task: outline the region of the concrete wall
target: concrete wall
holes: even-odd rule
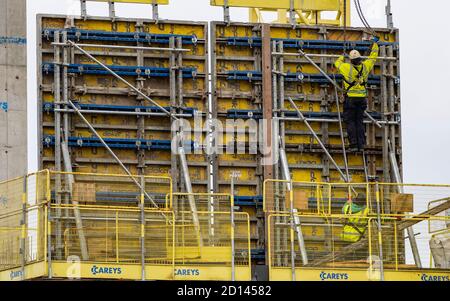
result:
[[[0,181],[6,179],[24,175],[27,171],[27,86],[26,81],[27,69],[26,40],[26,0],[0,0]]]

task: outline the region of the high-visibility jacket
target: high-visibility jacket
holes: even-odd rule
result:
[[[368,223],[367,217],[369,213],[369,209],[366,207],[357,212],[352,212],[352,207],[351,203],[346,203],[343,208],[343,213],[347,215],[348,214],[352,215],[353,217],[347,219],[344,226],[343,231],[341,234],[341,238],[345,241],[350,242],[357,242],[364,236]]]
[[[344,56],[339,57],[337,61],[335,62],[335,66],[338,70],[340,74],[344,77],[344,88],[348,97],[367,97],[368,95],[366,87],[369,75],[373,68],[378,57],[379,47],[377,43],[374,43],[369,58],[363,61],[361,65],[356,67],[349,63],[344,63],[345,59]]]

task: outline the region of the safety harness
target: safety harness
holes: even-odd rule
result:
[[[349,220],[350,219],[346,219],[344,223],[344,227],[346,225],[350,226],[360,234],[360,238],[362,238],[364,235],[367,229],[364,224],[359,226],[364,227],[364,229],[362,232],[359,228],[358,225],[357,225]],[[350,210],[350,206],[349,206],[346,211],[345,214],[350,214],[351,208]]]
[[[358,70],[355,68],[358,72],[356,79],[352,82],[350,84],[350,82],[346,80],[345,76],[343,76],[343,80],[349,85],[347,89],[345,89],[345,95],[349,96],[348,95],[348,92],[359,82],[361,78],[364,79],[363,74],[364,69],[364,65],[363,64],[360,70]],[[367,83],[365,79],[362,83],[363,86],[366,87]]]

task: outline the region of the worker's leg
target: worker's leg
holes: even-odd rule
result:
[[[358,149],[363,150],[366,144],[366,128],[364,124],[364,120],[365,112],[367,108],[367,98],[361,98],[356,101],[355,102],[355,118],[356,132]]]
[[[358,142],[356,130],[356,125],[355,120],[356,120],[354,103],[353,98],[346,97],[345,99],[344,106],[343,118],[346,125],[348,137],[350,145],[350,148],[357,148],[358,144]]]

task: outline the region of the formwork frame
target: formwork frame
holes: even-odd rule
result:
[[[292,96],[296,100],[309,98],[304,94],[290,94],[285,92],[285,75],[283,65],[294,62],[301,65],[307,63],[302,57],[284,57],[284,49],[282,43],[271,41],[272,47],[252,47],[252,57],[228,57],[216,55],[216,26],[225,24],[220,22],[213,22],[211,27],[212,73],[211,77],[213,90],[212,100],[213,106],[208,109],[214,118],[222,116],[224,112],[219,112],[216,101],[219,96],[233,98],[237,95],[217,95],[216,86],[218,74],[217,69],[217,60],[223,60],[252,61],[255,71],[262,72],[264,78],[272,78],[272,86],[254,80],[251,94],[236,96],[254,100],[254,104],[266,114],[272,110],[271,118],[279,119],[281,137],[286,137],[287,133],[304,135],[308,133],[294,130],[286,130],[285,122],[291,122],[297,119],[286,117],[286,109],[282,100]],[[257,195],[262,195],[262,181],[271,177],[270,167],[261,165],[262,154],[256,154],[255,163],[246,163],[234,162],[231,165],[218,159],[217,155],[209,155],[209,160],[204,163],[190,161],[191,165],[200,165],[208,169],[211,162],[213,166],[213,176],[212,185],[207,181],[211,191],[221,192],[221,187],[229,186],[229,181],[218,179],[218,172],[221,167],[254,167],[257,180],[244,182],[236,181],[234,186],[245,185],[254,186]],[[169,97],[171,102],[171,113],[182,115],[182,111],[178,107],[188,93],[182,91],[183,81],[179,67],[183,62],[183,58],[193,58],[180,52],[170,52],[169,59],[171,64]],[[380,61],[392,68],[392,72],[382,78],[387,90],[388,103],[391,107],[389,118],[382,117],[384,122],[389,124],[390,140],[396,145],[399,138],[398,122],[393,112],[398,104],[398,97],[394,96],[396,87],[394,83],[398,78],[398,74],[393,75],[394,69],[398,64],[388,60]],[[319,104],[322,112],[329,112],[335,100],[328,84],[321,84],[319,97],[307,99]],[[293,164],[289,167],[295,169],[321,169],[322,178],[330,180],[330,162],[326,155],[322,153],[322,161],[319,165],[309,164]],[[186,183],[182,177],[177,178],[181,173],[181,167],[176,156],[172,155],[170,164],[176,189],[183,192]],[[310,121],[321,122],[320,136],[326,144],[332,137],[336,137],[338,133],[330,132],[329,125],[337,121],[330,118],[315,119],[310,117]],[[258,234],[256,239],[258,247],[264,248],[265,232],[263,211],[257,208],[256,219]],[[252,32],[252,36],[256,38],[263,38],[263,28],[268,25],[240,23],[232,23],[231,26],[247,26]],[[327,71],[330,64],[334,61],[334,56],[327,57],[326,51],[322,50],[315,61],[322,68]],[[321,152],[321,150],[312,148],[307,149],[289,145],[282,138],[282,144],[288,153],[308,152],[312,154]],[[126,164],[137,164],[141,174],[145,172],[145,149],[139,149],[136,162],[127,160]],[[298,33],[305,29],[318,31],[322,40],[327,40],[327,27],[321,26],[298,26]],[[373,123],[368,122],[368,140],[370,146],[376,146],[376,139],[379,135]],[[147,56],[143,53],[142,44],[138,42],[135,47],[136,53],[131,54],[121,53],[122,56],[135,56],[138,64]],[[371,175],[381,171],[375,167],[375,159],[379,151],[368,152],[368,164]],[[63,129],[69,128],[73,131],[76,126],[70,121],[69,112],[58,114],[62,120]],[[137,137],[144,137],[146,130],[142,123],[142,115],[136,114],[137,122]],[[208,44],[207,27],[205,23],[205,56],[201,59],[205,62],[206,78],[208,74]],[[73,85],[73,78],[65,82],[67,67],[60,68],[55,65],[55,69],[62,69],[62,86],[66,88],[69,82]],[[169,47],[173,49],[182,47],[182,39],[171,38]],[[391,172],[386,170],[386,151],[383,149],[383,173],[388,176]],[[136,21],[137,29],[147,20],[138,20],[122,19],[122,21],[132,22]],[[206,100],[209,89],[208,81],[205,80],[205,95],[196,96]],[[272,72],[268,75],[265,69],[268,65],[267,54],[271,59]],[[63,54],[63,60],[71,59],[71,63],[77,53],[73,51],[70,55]],[[142,89],[142,78],[137,77],[135,84],[138,89]],[[66,24],[71,27],[77,18],[67,18]],[[273,171],[275,178],[280,178],[279,165]],[[72,94],[82,91],[81,87],[74,86],[71,90]],[[352,172],[364,170],[363,166],[359,167],[351,166]],[[106,94],[129,93],[125,91],[107,91]],[[62,99],[71,98],[64,88]],[[285,25],[271,25],[272,28],[289,28]],[[55,87],[61,86],[59,76],[57,81],[55,75]],[[269,133],[267,140],[276,141],[274,137]],[[331,154],[340,154],[339,150],[332,149]],[[401,163],[401,151],[395,151]],[[197,24],[177,21],[176,24]],[[96,20],[111,20],[108,18],[92,18]],[[141,98],[137,98],[140,105],[145,101]],[[62,126],[55,126],[55,132],[59,131]],[[71,131],[63,130],[65,137]],[[42,86],[44,91],[49,91],[49,87]],[[312,172],[311,181],[317,180]],[[350,33],[359,29],[347,29]],[[39,35],[43,32],[38,25]],[[115,19],[112,23],[121,21],[121,19]],[[387,30],[381,29],[380,31],[387,33]],[[393,57],[393,51],[388,56]],[[61,146],[55,146],[56,151]],[[373,101],[370,106],[375,107]],[[175,23],[170,20],[166,23]],[[37,57],[42,57],[40,52]],[[74,164],[78,163],[75,158]]]
[[[103,96],[110,95],[135,95],[137,104],[143,108],[147,103],[142,93],[133,93],[126,89],[114,89],[98,87],[93,87],[89,92],[86,86],[82,87],[77,86],[73,75],[68,75],[68,66],[75,63],[75,57],[83,54],[81,48],[68,47],[72,41],[68,40],[66,30],[75,28],[76,21],[106,21],[111,22],[112,29],[116,30],[118,22],[135,23],[136,34],[149,30],[143,24],[154,23],[154,20],[131,19],[109,18],[61,16],[51,15],[39,15],[37,29],[38,37],[38,66],[42,66],[42,58],[45,52],[41,48],[43,44],[43,32],[42,23],[44,19],[65,19],[65,27],[55,31],[53,43],[54,51],[54,86],[39,85],[39,124],[42,124],[43,104],[43,93],[53,91],[54,95],[54,111],[55,155],[54,159],[56,171],[72,171],[72,167],[81,163],[69,146],[69,137],[80,125],[73,122],[71,113],[75,113],[68,104],[70,99],[74,99],[78,93],[91,93]],[[208,96],[209,87],[208,76],[208,27],[206,23],[196,22],[185,22],[159,21],[159,27],[179,25],[190,25],[202,27],[204,38],[199,40],[195,37],[195,45],[202,44],[204,49],[203,55],[185,55],[187,59],[203,62],[204,73],[195,75],[204,78],[204,94],[200,95],[197,91],[189,93],[183,90],[183,59],[184,53],[182,37],[174,35],[170,37],[169,48],[144,47],[143,43],[137,38],[136,45],[131,47],[137,52],[122,51],[125,47],[106,45],[104,52],[90,52],[93,56],[97,55],[126,58],[131,58],[135,57],[137,66],[145,66],[145,58],[169,59],[170,81],[168,93],[160,90],[156,94],[160,97],[166,97],[170,99],[172,123],[179,118],[174,116],[187,116],[182,114],[184,105],[183,100],[184,95],[201,100],[207,113],[209,111]],[[192,188],[187,186],[185,173],[189,173],[189,168],[183,168],[177,155],[172,154],[170,165],[176,191],[185,191],[192,192]],[[153,115],[160,117],[160,113],[147,113],[139,114],[141,111],[135,113],[136,119],[136,140],[145,139],[146,130],[160,130],[172,132],[171,141],[177,138],[177,133],[173,131],[170,123],[168,127],[149,128],[145,126],[145,119]],[[137,175],[146,175],[146,167],[153,164],[169,164],[164,161],[146,161],[146,149],[138,147],[136,160],[125,159],[120,165],[137,165]],[[58,174],[56,182],[57,204],[69,204],[69,188],[61,186],[61,176]],[[151,93],[144,87],[145,77],[139,72],[132,89],[146,93]],[[39,135],[41,159],[40,166],[45,167],[49,159],[43,158],[43,127],[41,127]],[[163,54],[146,54],[143,50],[161,50]],[[95,128],[106,129],[114,129],[110,126],[95,124]],[[42,84],[42,69],[38,67],[38,82]],[[196,164],[208,169],[208,163],[196,162]],[[62,166],[62,154],[66,151],[64,170]],[[207,178],[204,182],[194,184],[211,186]],[[56,236],[60,239],[59,223],[56,228]],[[97,112],[87,110],[86,114],[94,114]],[[81,128],[92,125],[82,123]],[[83,163],[95,163],[95,159]],[[61,214],[60,209],[57,209],[57,216]],[[130,116],[129,111],[122,116]],[[109,50],[119,49],[118,53]],[[82,113],[77,110],[78,115]]]
[[[159,26],[170,26],[171,24],[188,25],[202,25],[204,28],[205,37],[195,42],[204,45],[205,49],[204,55],[184,55],[184,52],[176,50],[167,52],[167,56],[164,54],[147,54],[143,51],[141,42],[136,42],[136,52],[127,53],[123,51],[115,52],[111,52],[111,54],[120,57],[135,57],[138,65],[142,63],[145,58],[156,58],[161,57],[169,60],[171,64],[170,79],[171,91],[156,91],[151,94],[162,97],[169,97],[171,102],[171,113],[182,115],[183,97],[186,96],[198,99],[203,102],[207,112],[208,110],[207,94],[209,90],[209,85],[207,79],[203,88],[205,94],[201,95],[187,91],[183,91],[183,79],[180,75],[182,71],[183,57],[192,60],[196,60],[201,61],[205,69],[204,74],[198,74],[196,76],[207,77],[208,71],[208,27],[206,23],[199,22],[159,21]],[[137,99],[137,104],[144,105],[144,99],[138,95],[124,89],[103,89],[100,87],[89,88],[77,86],[70,86],[71,94],[84,93],[100,93],[105,96],[110,95],[136,95]],[[138,166],[139,174],[144,174],[145,167],[154,164],[161,164],[165,165],[169,163],[163,161],[145,162],[145,154],[146,150],[143,148],[138,151],[137,160],[125,160],[124,164],[132,164]],[[146,129],[143,123],[145,116],[158,116],[158,113],[153,113],[136,112],[137,126],[137,139],[144,137],[146,130],[156,130],[161,129],[166,131],[170,131],[170,127],[148,128]],[[37,31],[38,35],[41,39],[38,39],[38,45],[42,45],[42,29],[41,20],[45,18],[65,18],[69,28],[72,28],[75,20],[83,20],[79,17],[70,17],[54,15],[40,15],[38,18],[38,26]],[[172,157],[171,167],[175,185],[181,192],[184,188],[179,177],[182,173],[180,168]],[[111,23],[114,29],[114,24],[121,22],[135,23],[138,30],[142,31],[145,23],[151,23],[153,20],[115,18]],[[42,91],[47,92],[54,88],[43,85],[39,87],[40,103],[40,115],[38,123],[42,125]],[[170,42],[171,49],[182,49],[183,45],[181,39],[173,37]],[[55,67],[55,84],[54,91],[58,90],[60,76],[65,83],[65,74],[57,76],[59,65]],[[137,76],[135,83],[137,89],[146,91],[143,87],[144,76]],[[111,21],[111,18],[95,17],[87,17],[87,21],[91,20],[100,21]],[[41,52],[38,46],[38,66],[42,65],[41,55],[47,51]],[[109,51],[104,53],[95,51],[91,51],[91,55],[106,55],[110,53]],[[63,115],[55,111],[55,116],[65,115],[66,116],[71,115],[66,111]],[[38,72],[38,81],[42,82],[41,69]],[[40,164],[42,168],[48,159],[43,158]],[[202,164],[197,162],[191,164],[207,167],[207,163]],[[194,184],[201,185],[207,185],[207,181],[199,183],[194,181]],[[79,51],[73,51],[72,58],[76,55],[80,55]],[[84,163],[75,158],[74,164]],[[39,137],[42,142],[43,134],[41,129]],[[65,116],[65,129],[69,122]],[[59,156],[60,151],[56,151],[55,157]],[[101,125],[97,128],[103,129],[106,127]],[[70,51],[65,47],[61,47],[65,51]],[[55,100],[59,94],[55,92]],[[72,125],[72,130],[78,125]],[[54,49],[60,49],[56,45]],[[131,115],[123,113],[123,116]],[[55,130],[59,128],[59,126],[55,126]],[[42,155],[42,143],[40,149]],[[57,159],[56,164],[61,161]],[[59,149],[59,145],[54,148]]]
[[[303,51],[308,55],[307,59],[300,54],[284,48],[282,40],[272,39],[268,48],[263,33],[265,25],[234,22],[212,22],[211,27],[213,110],[213,118],[226,116],[227,112],[219,111],[219,103],[225,99],[242,98],[254,103],[254,109],[259,108],[262,117],[268,119],[267,110],[272,111],[269,118],[276,120],[279,124],[279,133],[269,134],[265,141],[278,141],[277,136],[281,136],[280,147],[285,149],[289,158],[293,153],[304,156],[320,154],[322,158],[319,164],[308,161],[288,164],[291,170],[310,170],[310,178],[301,180],[316,182],[315,181],[335,182],[340,180],[336,175],[336,168],[331,165],[330,156],[326,155],[324,150],[314,145],[314,138],[308,130],[292,129],[293,124],[303,120],[293,116],[285,106],[286,99],[292,98],[296,102],[308,101],[311,105],[318,105],[323,116],[335,112],[337,103],[342,103],[342,97],[330,82],[317,83],[318,93],[311,94],[306,91],[286,91],[286,64],[296,64],[301,68],[310,65],[309,60],[313,61],[322,72],[329,74],[335,72],[333,65],[340,53],[330,54],[329,49],[323,48],[318,51]],[[332,157],[352,156],[351,161],[343,163],[339,160],[339,168],[349,170],[350,174],[359,176],[363,182],[376,177],[387,182],[392,172],[389,161],[389,150],[388,141],[394,140],[395,152],[401,171],[401,137],[400,120],[396,117],[400,114],[399,73],[399,53],[397,43],[387,43],[381,46],[381,54],[376,66],[379,71],[381,89],[374,84],[369,85],[370,95],[366,124],[367,130],[367,143],[369,150],[358,156],[346,154],[341,141],[338,148],[330,141],[342,140],[342,133],[332,129],[340,121],[335,117],[306,117],[307,122],[320,126],[316,133],[327,149]],[[254,94],[247,94],[236,89],[231,93],[232,82],[226,89],[219,88],[220,77],[224,76],[225,63],[233,64],[242,72],[244,64],[260,64],[263,70],[261,77],[262,83],[263,106],[259,105]],[[336,33],[341,29],[334,27],[297,25],[295,29],[298,35],[290,39],[303,40],[302,32],[315,31],[320,40],[325,42],[343,38]],[[249,46],[255,54],[255,48],[260,48],[262,57],[269,53],[272,72],[267,73],[263,60],[255,55],[249,56],[243,55],[239,56],[223,55],[224,51],[222,44],[241,50]],[[360,38],[371,38],[362,28],[347,28],[345,38],[352,38],[345,43],[348,52]],[[221,169],[227,168],[226,163],[216,157],[214,161],[215,175],[216,191],[225,191],[228,182],[218,178]],[[398,42],[398,30],[376,29],[384,41]],[[287,136],[310,135],[310,145],[300,145],[286,142]],[[259,160],[255,159],[254,163],[239,161],[233,162],[233,167],[259,169]],[[282,179],[282,166],[278,163],[273,166],[273,178]],[[282,29],[293,30],[288,25],[270,24],[269,31]],[[249,73],[247,80],[255,89],[261,82],[257,79],[251,78]],[[234,185],[255,185],[257,194],[259,185],[246,181],[235,182]],[[264,239],[256,238],[258,246],[264,246]],[[261,68],[254,67],[253,78]],[[380,116],[374,119],[373,112],[381,112]],[[261,178],[270,179],[264,171]],[[224,34],[223,28],[229,28],[228,35]],[[258,232],[266,226],[258,224]],[[268,90],[273,97],[265,96]],[[350,177],[349,181],[355,181],[355,177]],[[245,28],[246,36],[241,36]],[[303,78],[298,83],[303,86]],[[271,78],[268,84],[267,75]],[[387,47],[391,51],[384,51]],[[287,130],[287,123],[291,124]],[[316,175],[316,170],[321,176]],[[246,76],[241,72],[240,76]]]

